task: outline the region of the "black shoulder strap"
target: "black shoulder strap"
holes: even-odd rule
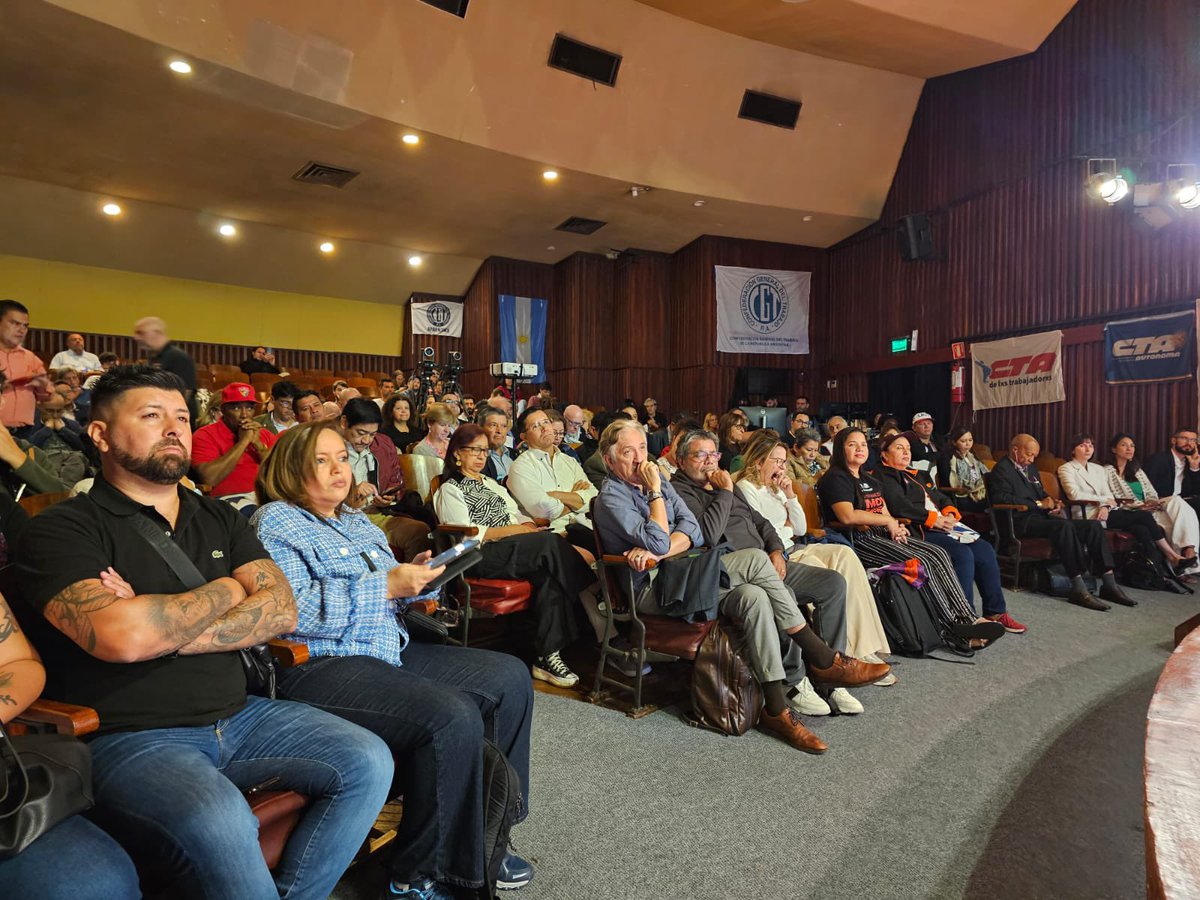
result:
[[[176,543],[145,515],[138,513],[132,516],[134,526],[141,535],[156,551],[187,589],[192,590],[205,585],[208,581]]]

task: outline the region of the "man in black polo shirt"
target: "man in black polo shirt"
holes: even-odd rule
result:
[[[104,466],[90,493],[56,505],[30,522],[17,553],[25,603],[45,616],[23,616],[47,669],[47,696],[92,707],[99,712],[100,731],[91,741],[97,821],[144,865],[213,898],[326,897],[356,852],[387,796],[393,769],[390,752],[380,739],[353,724],[301,704],[248,696],[238,650],[294,629],[297,615],[292,590],[247,523],[232,507],[178,487],[189,466],[191,435],[181,382],[169,373],[135,365],[113,369],[97,382],[89,431]],[[240,791],[266,782],[313,798],[273,874],[267,868],[257,843],[257,824]],[[190,590],[135,524],[139,518],[162,530],[195,566],[207,583]]]

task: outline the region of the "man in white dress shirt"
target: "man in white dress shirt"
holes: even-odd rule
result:
[[[53,370],[66,368],[70,368],[82,372],[97,372],[101,370],[101,363],[98,356],[84,349],[84,339],[82,335],[77,333],[71,333],[67,339],[68,349],[59,352],[52,358],[49,368]]]
[[[549,416],[540,407],[524,412],[518,421],[518,432],[529,448],[515,459],[509,470],[506,486],[524,513],[530,517],[550,520],[550,528],[558,533],[565,533],[570,542],[589,550],[595,549],[587,515],[589,503],[598,493],[577,461],[556,447],[556,435]]]

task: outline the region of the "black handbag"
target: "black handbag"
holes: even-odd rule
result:
[[[88,746],[75,738],[57,734],[24,735],[11,739],[0,726],[0,772],[4,776],[0,788],[0,859],[12,858],[57,824],[93,806],[91,757]]]
[[[131,516],[134,526],[166,563],[188,590],[195,590],[208,582],[194,564],[170,538],[143,515]],[[246,688],[248,693],[276,699],[276,673],[274,661],[267,644],[260,644],[238,651],[246,679]]]

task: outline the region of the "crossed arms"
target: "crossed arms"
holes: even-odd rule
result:
[[[152,659],[173,653],[184,655],[232,651],[251,646],[296,629],[297,611],[291,587],[275,563],[267,558],[240,565],[232,574],[180,594],[135,594],[129,584],[111,567],[96,578],[75,582],[49,600],[43,612],[47,620],[91,655],[108,662],[129,663]]]

